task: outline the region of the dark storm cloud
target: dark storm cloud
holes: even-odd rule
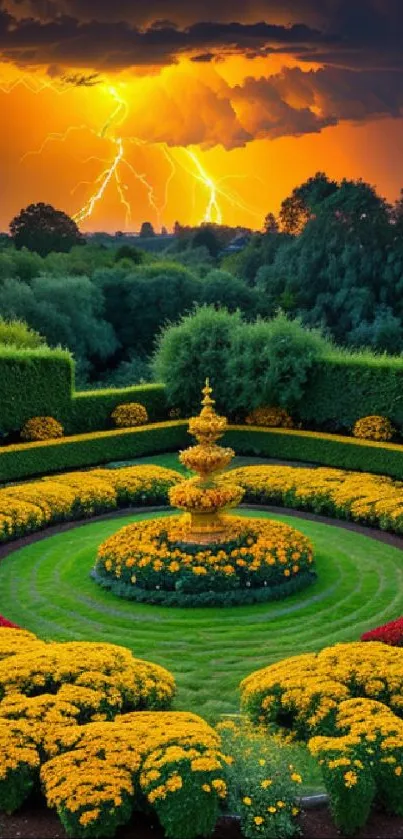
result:
[[[3,57],[21,64],[61,63],[70,66],[90,65],[95,68],[119,69],[139,65],[164,65],[173,63],[179,55],[197,50],[200,54],[230,52],[242,53],[252,50],[268,49],[269,44],[297,54],[300,47],[319,45],[324,46],[333,43],[337,36],[324,34],[303,24],[298,23],[288,27],[264,22],[251,23],[229,22],[197,22],[181,28],[168,21],[155,21],[143,30],[128,21],[113,21],[95,20],[80,22],[77,18],[65,15],[44,21],[37,18],[16,18],[4,8],[0,15],[0,50]]]
[[[124,0],[0,0],[0,56],[22,67],[44,66],[51,77],[77,78],[75,68],[86,80],[88,74],[131,68],[143,68],[143,72],[175,64],[182,55],[189,56],[200,68],[197,78],[181,77],[181,65],[174,68],[175,78],[167,91],[157,75],[147,98],[147,109],[144,113],[132,102],[133,131],[147,140],[181,144],[201,143],[206,146],[221,143],[229,149],[257,138],[299,135],[320,131],[343,120],[361,122],[369,119],[403,115],[403,0],[202,0],[150,0],[146,3]],[[216,63],[229,54],[238,54],[251,59],[251,77],[254,57],[282,53],[299,60],[299,68],[286,67],[281,73],[263,78],[248,78],[233,88],[218,75]],[[323,66],[315,71],[308,69],[308,62]]]

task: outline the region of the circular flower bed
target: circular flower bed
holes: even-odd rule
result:
[[[232,540],[207,546],[186,543],[187,516],[171,516],[161,519],[144,521],[126,526],[104,542],[99,548],[93,578],[120,596],[139,601],[172,605],[230,605],[265,601],[283,597],[310,584],[316,577],[313,567],[313,554],[311,542],[301,533],[288,525],[271,520],[230,517]]]

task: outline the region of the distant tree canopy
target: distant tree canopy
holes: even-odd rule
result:
[[[140,231],[140,238],[151,238],[155,236],[156,234],[153,226],[151,222],[146,221],[142,223]]]
[[[29,205],[13,218],[10,224],[10,235],[17,249],[25,247],[29,250],[44,256],[53,251],[68,252],[75,245],[84,244],[84,239],[75,222],[65,213],[48,204],[42,203]]]

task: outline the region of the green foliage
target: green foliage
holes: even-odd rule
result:
[[[226,383],[228,405],[233,413],[242,415],[255,408],[265,405],[278,404],[292,409],[303,401],[310,371],[315,361],[323,355],[328,346],[326,341],[318,330],[305,330],[298,320],[289,320],[282,312],[269,321],[259,320],[251,325],[242,323],[232,332],[231,350],[228,357],[226,366],[222,373]]]
[[[200,395],[206,376],[209,375],[218,409],[225,409],[228,405],[225,370],[232,347],[232,337],[234,329],[240,328],[242,321],[239,313],[229,314],[225,309],[219,310],[207,306],[199,308],[194,314],[184,316],[178,324],[164,329],[157,340],[157,347],[153,362],[154,375],[157,381],[163,381],[166,386],[168,403],[186,413],[196,410],[200,404]]]
[[[47,474],[99,464],[130,459],[160,452],[175,451],[186,446],[188,439],[186,422],[165,423],[151,428],[146,426],[135,429],[116,430],[72,437],[40,444],[25,444],[0,448],[0,482],[7,482],[43,474]]]
[[[0,317],[0,345],[12,345],[19,348],[36,348],[43,345],[44,341],[41,335],[30,328],[24,321],[18,320],[13,320],[7,321]]]
[[[65,213],[47,204],[41,202],[36,204],[31,204],[21,211],[10,223],[10,233],[15,245],[18,249],[25,247],[44,256],[52,251],[58,251],[65,252],[70,250],[73,246],[85,242],[75,222]]]
[[[377,444],[352,438],[320,433],[275,429],[266,429],[259,431],[249,428],[236,427],[228,430],[224,437],[224,444],[233,447],[239,455],[252,455],[261,457],[318,464],[342,469],[375,473],[403,480],[403,446],[398,446]]]
[[[264,839],[286,839],[298,833],[295,817],[299,811],[296,806],[302,778],[291,762],[293,757],[293,749],[274,738],[270,739],[254,730],[245,723],[224,722],[218,727],[222,740],[222,751],[234,760],[226,768],[226,778],[228,790],[228,804],[231,812],[240,817],[242,834],[247,839],[255,839],[260,836]]]
[[[72,399],[71,414],[68,429],[70,433],[83,433],[112,427],[111,414],[117,405],[128,402],[140,402],[146,409],[151,423],[163,419],[166,415],[166,399],[164,386],[159,384],[147,384],[138,386],[116,389],[90,391],[75,393]]]
[[[337,351],[314,363],[305,392],[305,397],[298,406],[298,414],[303,422],[331,430],[350,429],[359,417],[377,414],[388,417],[395,425],[403,426],[403,401],[402,394],[403,358],[383,355],[374,355],[369,352],[353,353]]]
[[[102,292],[94,286],[87,277],[61,277],[44,275],[33,279],[29,285],[14,279],[5,280],[0,287],[0,309],[6,318],[17,318],[25,320],[30,326],[44,336],[49,345],[55,347],[62,345],[71,351],[79,361],[81,369],[91,369],[92,364],[110,357],[117,349],[117,342],[112,326],[103,319],[103,299]]]
[[[61,350],[51,350],[45,346],[34,349],[0,345],[0,435],[19,430],[27,420],[34,416],[51,415],[63,423],[69,415],[70,410],[73,376],[73,364],[69,354]]]
[[[301,401],[312,365],[328,348],[328,344],[318,331],[304,329],[298,321],[290,321],[281,313],[269,322],[260,320],[251,324],[244,323],[239,313],[230,314],[225,310],[217,311],[210,307],[203,307],[183,319],[178,325],[166,328],[159,339],[154,360],[154,375],[166,384],[169,403],[187,412],[194,410],[200,399],[200,388],[206,375],[210,376],[218,406],[231,415],[244,414],[263,404],[278,404],[292,407]]]

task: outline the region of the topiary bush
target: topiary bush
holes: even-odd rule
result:
[[[127,403],[118,405],[111,414],[111,418],[116,426],[122,428],[133,427],[145,424],[148,420],[148,416],[146,408],[142,404],[134,402]]]
[[[362,417],[354,424],[353,431],[353,436],[362,439],[384,442],[391,440],[395,432],[393,425],[387,417],[376,415]]]
[[[294,423],[290,415],[284,408],[263,406],[255,409],[250,413],[248,414],[245,420],[246,424],[264,427],[274,427],[293,428]]]
[[[50,416],[38,416],[30,419],[25,423],[20,433],[21,439],[27,442],[39,442],[63,437],[64,430],[62,425],[57,420]]]

